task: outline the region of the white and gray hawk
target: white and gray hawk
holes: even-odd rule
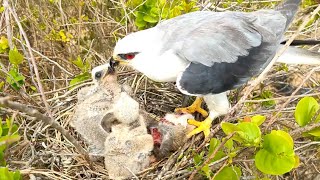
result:
[[[209,136],[212,121],[217,117],[228,113],[230,106],[226,93],[228,91],[236,88],[246,83],[249,79],[258,74],[267,66],[275,55],[280,46],[283,36],[297,11],[301,0],[287,0],[272,10],[261,10],[253,12],[219,12],[201,11],[185,14],[162,22],[152,28],[130,34],[117,42],[110,62],[111,66],[119,63],[130,66],[139,71],[154,81],[163,82],[175,82],[179,90],[184,94],[194,96],[198,96],[196,100],[189,108],[178,108],[179,111],[192,113],[196,111],[207,117],[204,121],[200,122],[193,120],[188,120],[188,123],[198,127],[188,134],[189,137],[200,132],[204,132],[205,137]],[[208,113],[200,107],[203,99],[206,103],[210,113]]]

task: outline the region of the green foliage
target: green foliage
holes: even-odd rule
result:
[[[2,5],[0,8],[0,13],[2,13],[5,9],[4,5],[3,7]]]
[[[24,58],[22,54],[18,52],[17,48],[12,49],[14,50],[9,50],[9,59],[10,63],[14,65],[15,67],[19,67],[17,66],[22,63]]]
[[[70,42],[70,41],[73,37],[73,35],[71,33],[67,32],[64,31],[66,30],[61,30],[57,31],[53,29],[47,36],[46,38],[50,40],[58,41],[63,42]]]
[[[0,120],[0,180],[17,180],[21,179],[21,176],[19,171],[14,171],[16,172],[11,171],[10,172],[6,166],[6,162],[4,158],[5,151],[9,145],[20,140],[20,137],[17,132],[18,132],[18,127],[15,123],[14,125],[13,122],[10,118],[7,118],[5,123],[3,123],[1,117]]]
[[[0,53],[2,53],[7,52],[7,51],[9,48],[8,39],[6,37],[2,36],[1,35],[0,42]]]
[[[289,134],[283,131],[279,130],[273,130],[271,133],[264,136],[264,140],[262,148],[257,153],[255,157],[255,164],[258,169],[264,173],[274,175],[280,175],[286,173],[290,171],[297,166],[298,162],[297,156],[295,154],[293,150],[293,140]]]
[[[235,132],[235,135],[230,139],[238,142],[241,146],[248,147],[252,147],[259,148],[255,155],[255,164],[258,169],[262,172],[266,174],[275,175],[280,175],[290,171],[294,168],[298,166],[299,162],[299,158],[295,154],[293,150],[293,140],[289,134],[285,132],[280,130],[276,131],[273,130],[271,133],[266,135],[262,138],[261,131],[259,127],[266,119],[266,117],[261,115],[257,115],[252,117],[246,117],[237,124],[233,124],[225,122],[221,123],[221,127],[225,134],[230,134]],[[228,172],[229,176],[234,176],[236,179],[235,173]],[[227,175],[223,175],[224,178]]]
[[[295,118],[297,123],[302,127],[308,124],[312,119],[315,114],[319,109],[319,105],[317,101],[312,97],[303,97],[298,103],[296,107],[295,114]]]
[[[317,101],[317,100],[312,97],[303,97],[298,103],[296,107],[295,114],[295,119],[298,124],[302,127],[307,125],[311,123],[316,123],[320,121],[320,115],[319,115],[316,117],[314,122],[312,122],[312,120],[316,114],[316,113],[319,109],[319,105]],[[320,128],[316,128],[304,133],[305,136],[309,136],[320,137]]]
[[[127,1],[126,5],[129,9],[134,11],[135,19],[135,25],[140,29],[144,29],[149,28],[154,26],[162,19],[169,19],[185,13],[192,12],[198,10],[196,6],[196,1],[192,0],[193,1],[181,0],[183,1],[177,0],[168,1],[164,0],[145,0],[147,1],[139,0],[131,0]]]
[[[268,90],[263,90],[265,91],[262,91],[258,97],[254,98],[255,100],[268,99],[273,98],[273,94],[272,92]],[[267,108],[272,107],[276,104],[274,100],[270,100],[268,101],[264,101],[262,102],[262,106],[267,107]]]
[[[214,180],[239,180],[241,176],[241,169],[239,167],[233,166],[228,166],[224,167],[215,177]]]
[[[260,129],[256,123],[252,122],[241,122],[237,124],[227,123],[229,122],[225,122],[221,124],[222,129],[224,132],[224,133],[228,135],[234,132],[236,132],[236,134],[231,138],[234,140],[246,146],[251,147],[249,146],[254,146],[258,147],[260,145],[261,137],[261,133]]]
[[[214,138],[213,137],[210,141],[208,152],[208,153],[205,157],[205,152],[203,151],[199,154],[197,154],[193,157],[194,163],[196,167],[202,166],[205,160],[211,156],[216,149],[221,143],[218,139]],[[211,170],[208,164],[207,164],[202,168],[200,173],[204,176],[210,179],[212,178],[214,173]],[[214,162],[226,156],[226,153],[222,150],[218,150],[214,157],[210,160],[209,164]]]
[[[82,73],[74,77],[70,82],[71,89],[73,86],[74,88],[74,85],[78,84],[86,80],[90,79],[91,76],[89,72],[84,72],[86,73]]]
[[[0,180],[20,180],[22,179],[21,175],[19,171],[11,171],[6,167],[0,167]]]
[[[2,91],[2,87],[3,88],[5,83],[3,81],[1,82],[0,83],[0,93]]]
[[[259,126],[266,120],[266,117],[261,115],[256,115],[252,117],[251,118],[251,122],[255,123],[258,127]]]
[[[74,86],[75,85],[91,78],[91,74],[89,72],[91,68],[90,60],[86,59],[84,63],[80,56],[78,56],[76,60],[71,61],[72,63],[78,67],[81,71],[81,73],[73,78],[70,82],[70,85],[72,89]]]
[[[19,90],[24,84],[25,82],[25,78],[19,71],[19,65],[23,63],[24,58],[22,54],[15,48],[13,49],[9,50],[9,62],[10,62],[12,66],[10,68],[6,77],[6,82],[12,86],[15,90]],[[0,47],[7,47],[3,44],[7,44],[6,43],[4,39],[2,46],[0,41]],[[0,90],[3,85],[3,82],[0,86]]]
[[[70,61],[79,68],[80,68],[83,73],[90,71],[91,67],[90,61],[88,60],[87,59],[84,63],[80,56],[78,56],[76,60]]]
[[[9,70],[8,74],[6,78],[6,82],[12,86],[15,90],[19,90],[21,88],[25,81],[25,77],[20,73],[19,72],[18,68],[13,67]]]

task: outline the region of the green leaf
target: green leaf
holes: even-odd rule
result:
[[[295,114],[294,113],[296,121],[302,127],[308,124],[311,120],[315,114],[318,109],[319,109],[319,105],[317,101],[312,97],[303,97],[298,103],[296,107]]]
[[[225,134],[228,135],[234,132],[239,131],[241,130],[234,124],[226,122],[222,122],[221,125],[221,127]]]
[[[146,26],[147,24],[147,22],[143,20],[143,16],[142,18],[136,18],[135,23],[136,26],[140,28],[142,28]]]
[[[3,82],[4,81],[0,82],[0,91],[2,91],[2,89],[5,83]]]
[[[236,132],[232,139],[241,143],[246,146],[259,146],[261,139],[261,133],[260,129],[256,123],[250,122],[241,122],[235,125],[235,124],[225,122],[221,124],[222,129],[226,135],[233,133],[231,132]]]
[[[295,160],[294,168],[297,168],[300,164],[300,159],[298,155],[296,155],[294,156]]]
[[[233,141],[234,140],[230,139],[228,140],[227,140],[224,146],[230,151],[232,151],[234,149],[233,145]]]
[[[2,13],[5,9],[4,5],[3,7],[2,5],[0,8],[0,13]]]
[[[10,170],[6,167],[0,167],[0,180],[20,180],[22,178],[20,172],[18,171],[8,171]]]
[[[6,162],[4,158],[5,156],[4,157],[4,152],[2,151],[0,151],[0,168],[2,166],[6,166]],[[1,174],[0,173],[0,175],[1,175]]]
[[[241,171],[239,167],[233,166],[227,166],[225,167],[215,176],[214,180],[239,180],[241,176]]]
[[[156,5],[157,0],[147,0],[146,2],[146,6],[148,6],[152,7]]]
[[[210,163],[212,163],[226,156],[226,154],[222,151],[217,151],[216,155],[211,159]]]
[[[70,88],[71,90],[74,86],[75,85],[91,78],[91,76],[89,72],[85,72],[87,73],[83,73],[79,75],[78,75],[70,81],[70,84],[68,84],[72,87]]]
[[[23,55],[18,52],[17,48],[12,49],[14,50],[9,50],[9,59],[10,63],[16,66],[16,67],[23,62]]]
[[[6,51],[9,47],[8,40],[5,36],[1,36],[0,41],[0,53],[8,52]]]
[[[168,8],[164,8],[161,13],[161,18],[163,19],[167,19],[169,15],[169,9]]]
[[[181,15],[181,12],[180,7],[176,6],[177,7],[173,7],[170,12],[170,18],[171,18]]]
[[[289,155],[293,155],[294,154],[293,149],[293,140],[291,136],[287,133],[281,130],[272,130],[270,134],[265,135],[264,138],[263,148],[275,154],[281,154],[285,153]]]
[[[260,129],[257,125],[257,124],[250,122],[242,122],[238,124],[237,127],[241,129],[242,132],[239,132],[238,134],[240,138],[242,138],[243,141],[245,146],[258,146],[261,140],[261,133]]]
[[[201,169],[202,173],[203,171],[204,173],[208,179],[209,178],[211,177],[211,171],[208,165],[206,165]]]
[[[15,142],[20,140],[20,136],[18,135],[12,135],[8,136],[0,137],[0,146],[5,145],[7,145]]]
[[[251,122],[255,123],[258,127],[259,126],[266,120],[266,117],[261,115],[256,115],[252,117],[251,118]]]
[[[258,169],[262,172],[267,174],[276,175],[280,175],[286,173],[290,171],[295,167],[298,162],[293,150],[293,140],[289,134],[283,131],[279,130],[274,130],[269,134],[265,135],[263,144],[262,149],[259,150],[255,156],[255,164]]]
[[[157,23],[159,19],[155,17],[153,17],[149,15],[145,15],[143,18],[144,21],[151,23]]]
[[[79,68],[82,69],[84,66],[83,62],[80,56],[77,56],[76,60],[70,61]]]
[[[130,1],[125,1],[127,6],[131,8],[135,8],[141,4],[142,4],[143,0],[128,0]]]
[[[313,136],[320,137],[320,128],[319,127],[314,129],[313,129],[305,133],[312,135]]]
[[[195,154],[193,158],[195,166],[196,165],[197,166],[201,164],[202,162],[202,156],[199,154]]]
[[[25,81],[25,77],[21,74],[20,74],[16,68],[11,68],[8,73],[9,74],[6,78],[6,82],[11,85],[14,89],[19,90],[24,83]]]
[[[3,130],[2,125],[2,119],[0,117],[0,137],[4,135],[2,135]]]
[[[156,7],[152,7],[154,8],[151,8],[150,13],[152,17],[158,17],[161,11],[162,10]]]
[[[280,175],[286,173],[290,171],[294,168],[295,164],[295,158],[294,156],[276,155],[269,151],[265,149],[262,149],[258,151],[255,157],[255,164],[258,169],[262,172],[267,174],[276,175]]]
[[[213,153],[215,149],[219,146],[220,142],[217,138],[212,138],[210,141],[208,155],[209,156]]]

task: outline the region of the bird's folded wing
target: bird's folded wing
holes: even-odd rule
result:
[[[269,11],[266,11],[265,17],[260,11],[255,14],[232,13],[228,16],[224,16],[215,20],[214,23],[210,21],[203,23],[209,23],[204,26],[199,25],[191,31],[186,38],[175,46],[175,51],[179,57],[190,62],[189,66],[181,74],[177,80],[178,88],[184,92],[195,95],[213,93],[220,93],[240,86],[248,81],[251,77],[260,73],[263,69],[271,60],[278,49],[285,24],[278,26],[278,30],[274,30],[276,22],[286,21],[280,13],[279,16],[272,14],[268,15]]]
[[[215,63],[225,62],[232,63],[237,61],[239,57],[244,57],[249,55],[250,49],[260,46],[262,42],[267,42],[273,45],[278,44],[284,32],[286,19],[283,15],[278,12],[270,10],[265,10],[252,13],[230,12],[221,13],[207,12],[197,12],[188,14],[159,24],[156,29],[165,32],[162,41],[164,47],[162,51],[172,50],[180,57],[188,61],[196,63],[200,63],[207,66],[211,66]]]
[[[239,56],[248,56],[250,48],[256,47],[260,45],[262,41],[262,37],[260,33],[257,29],[252,23],[256,18],[230,18],[226,17],[218,20],[214,23],[207,24],[199,27],[190,32],[183,42],[181,47],[175,51],[180,57],[184,58],[189,61],[196,63],[200,63],[207,66],[211,66],[215,63],[225,62],[232,63],[236,62]]]

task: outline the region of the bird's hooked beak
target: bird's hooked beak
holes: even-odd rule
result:
[[[128,62],[124,60],[123,60],[118,56],[112,56],[109,60],[109,62],[110,66],[114,68],[115,67],[119,65],[120,63],[120,65],[124,65],[128,64]]]

